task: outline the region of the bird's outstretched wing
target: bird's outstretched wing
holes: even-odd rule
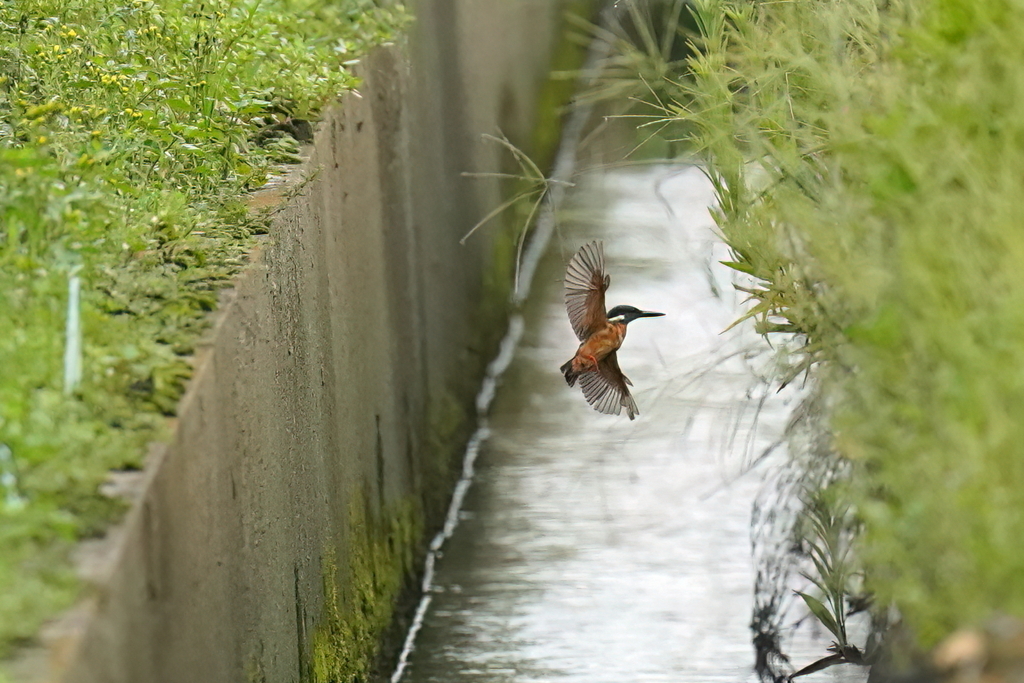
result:
[[[565,277],[565,299],[570,323],[579,340],[583,341],[605,325],[606,318],[605,307],[605,294],[611,279],[604,271],[603,244],[598,240],[580,248],[568,264]]]
[[[633,420],[639,412],[637,406],[628,389],[627,384],[631,385],[629,379],[623,374],[618,365],[616,353],[613,352],[599,362],[597,371],[587,372],[579,376],[579,382],[586,400],[598,411],[605,414],[616,415],[621,414],[621,409],[625,408],[629,419]]]

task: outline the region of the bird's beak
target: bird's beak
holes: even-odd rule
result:
[[[639,314],[638,318],[639,317],[657,317],[664,316],[666,313],[654,312],[644,311]]]

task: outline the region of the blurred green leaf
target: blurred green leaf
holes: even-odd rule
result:
[[[797,591],[796,594],[800,596],[816,619],[840,642],[845,642],[845,634],[841,632],[836,620],[824,604],[817,599],[803,592]]]

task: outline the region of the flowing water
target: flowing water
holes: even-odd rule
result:
[[[755,571],[751,557],[751,510],[784,450],[777,447],[795,397],[770,391],[758,376],[771,355],[748,325],[721,333],[737,316],[741,306],[728,270],[717,263],[729,255],[715,237],[708,209],[713,197],[705,177],[693,167],[659,167],[594,174],[570,199],[563,223],[537,273],[519,344],[499,384],[484,427],[473,445],[472,486],[460,488],[461,511],[436,543],[429,588],[409,655],[398,677],[405,683],[510,682],[589,683],[755,681],[750,627]],[[581,243],[603,239],[611,282],[607,302],[666,312],[666,317],[633,322],[618,360],[632,380],[640,415],[635,421],[595,413],[577,388],[568,389],[557,369],[577,348],[561,299],[564,265]],[[829,640],[806,623],[788,651],[797,669],[823,655]],[[863,680],[864,670],[848,667],[808,676],[805,681]]]

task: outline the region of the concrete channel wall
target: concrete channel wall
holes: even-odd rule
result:
[[[481,372],[503,327],[512,248],[508,229],[490,229],[461,247],[458,238],[501,199],[495,182],[461,177],[464,171],[499,171],[501,149],[480,142],[480,134],[501,132],[527,148],[561,22],[562,3],[549,0],[420,0],[409,46],[378,49],[360,67],[366,84],[326,113],[305,166],[290,181],[296,196],[264,196],[253,201],[280,202],[273,231],[223,302],[167,445],[154,448],[125,522],[93,556],[94,595],[51,632],[47,664],[34,667],[28,679],[82,683],[351,681],[371,678],[373,654],[399,594],[415,575],[427,531],[443,509],[460,449],[472,425],[472,400]]]

